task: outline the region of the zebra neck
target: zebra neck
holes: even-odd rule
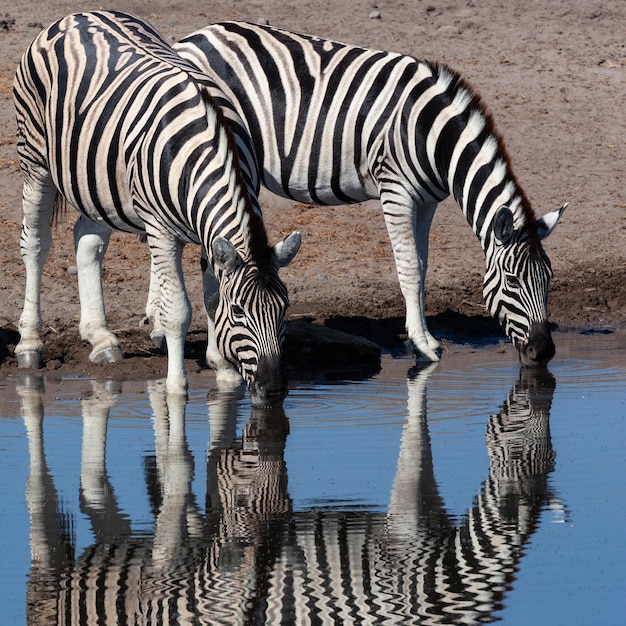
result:
[[[453,146],[446,158],[442,158],[446,151],[441,152],[436,166],[442,181],[442,187],[446,187],[453,195],[485,252],[491,244],[494,219],[499,207],[507,206],[513,214],[515,230],[521,228],[533,218],[528,200],[518,184],[511,168],[510,162],[500,138],[494,133],[488,131],[489,120],[484,117],[481,110],[470,114],[468,121],[460,130],[453,127],[443,131],[441,140],[447,145]]]
[[[468,223],[480,242],[485,253],[493,241],[493,227],[494,219],[499,208],[503,206],[508,206],[513,215],[514,226],[516,230],[523,227],[527,222],[528,213],[525,209],[524,196],[520,193],[514,180],[508,175],[506,163],[497,158],[492,161],[485,163],[485,153],[490,153],[490,148],[486,147],[480,150],[471,164],[462,175],[456,176],[452,183],[455,197]]]
[[[269,264],[268,241],[256,192],[243,176],[237,155],[237,149],[233,138],[226,128],[220,114],[217,134],[213,142],[213,151],[209,167],[203,167],[203,160],[186,164],[190,188],[181,187],[180,203],[187,203],[191,223],[195,225],[203,243],[209,251],[212,240],[217,237],[222,237],[231,242],[243,259],[255,261],[260,268]]]
[[[515,229],[534,219],[529,203],[515,178],[504,142],[496,130],[493,118],[477,93],[457,72],[445,66],[424,62],[419,74],[421,89],[416,92],[416,141],[423,145],[422,152],[415,150],[423,166],[423,171],[429,181],[428,190],[435,197],[451,193],[459,204],[470,226],[486,251],[491,238],[492,224],[497,209],[506,204],[513,212]]]

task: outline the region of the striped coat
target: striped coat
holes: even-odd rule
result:
[[[26,51],[18,68],[14,88],[18,133],[18,150],[24,179],[21,251],[27,274],[25,303],[19,326],[21,338],[16,350],[20,366],[40,366],[42,358],[40,295],[41,272],[51,244],[50,220],[57,192],[82,213],[75,230],[81,311],[80,336],[92,343],[92,361],[113,361],[121,357],[119,342],[106,326],[100,274],[102,260],[112,229],[146,233],[160,290],[158,316],[168,346],[168,389],[179,394],[186,389],[183,352],[191,311],[182,276],[181,255],[186,242],[201,243],[209,258],[208,299],[215,299],[214,324],[209,327],[209,362],[227,379],[234,367],[250,386],[255,403],[267,404],[282,398],[282,381],[279,372],[287,294],[277,268],[288,263],[297,251],[300,239],[298,232],[276,247],[269,246],[256,195],[256,165],[249,155],[242,172],[233,135],[209,92],[209,80],[180,58],[148,24],[122,13],[101,11],[68,16],[43,31]],[[240,146],[247,136],[243,131],[237,137]]]

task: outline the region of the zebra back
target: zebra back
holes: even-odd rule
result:
[[[377,178],[382,166],[397,168],[413,197],[425,196],[440,201],[451,192],[460,203],[477,235],[484,239],[482,228],[489,215],[475,215],[475,196],[482,188],[488,171],[481,172],[478,181],[467,177],[468,169],[484,146],[481,162],[491,170],[497,168],[498,193],[506,190],[508,203],[518,227],[535,219],[529,201],[515,179],[505,145],[483,100],[460,74],[443,64],[386,51],[365,48],[268,26],[238,22],[215,23],[186,37],[173,46],[177,52],[213,79],[248,125],[262,168],[263,183],[271,190],[303,202],[329,204],[356,202],[380,196]]]

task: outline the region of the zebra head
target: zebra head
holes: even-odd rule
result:
[[[547,316],[548,293],[552,272],[550,261],[540,244],[554,229],[567,204],[537,220],[533,224],[516,229],[512,212],[508,206],[501,206],[496,212],[493,224],[493,237],[486,254],[486,271],[484,280],[483,293],[488,310],[502,325],[507,335],[518,350],[521,364],[526,367],[545,366],[555,354],[555,348],[550,331]]]
[[[287,289],[278,274],[279,268],[288,265],[297,253],[301,240],[300,232],[294,232],[283,241],[268,250],[268,263],[262,265],[243,258],[232,243],[222,236],[213,239],[212,248],[214,264],[219,271],[219,297],[215,310],[215,332],[218,349],[225,359],[235,367],[250,389],[253,407],[264,407],[275,406],[281,403],[286,393],[286,382],[282,372],[281,359],[282,344],[285,336],[285,314],[289,303]]]

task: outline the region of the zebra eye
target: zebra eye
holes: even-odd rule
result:
[[[231,312],[232,316],[236,319],[244,319],[245,317],[245,313],[243,309],[243,308],[238,305],[232,303],[231,308]]]
[[[510,274],[505,275],[506,286],[512,289],[517,289],[520,287],[520,283],[518,278],[514,275]]]

